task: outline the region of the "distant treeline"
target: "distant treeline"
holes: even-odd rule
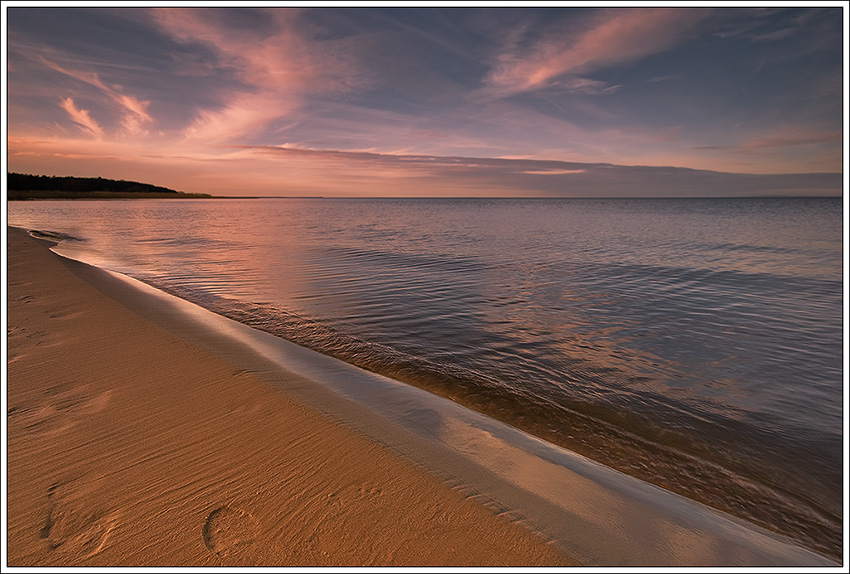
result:
[[[50,176],[21,174],[8,172],[7,177],[8,200],[35,199],[125,199],[148,198],[210,198],[209,194],[186,193],[167,188],[139,182],[105,179],[100,177],[86,178],[67,176]]]
[[[47,176],[12,173],[10,172],[7,179],[8,189],[18,191],[55,191],[78,192],[94,192],[151,193],[151,192],[177,194],[176,190],[148,184],[130,181],[105,179],[100,177],[94,178],[87,178],[64,176]]]

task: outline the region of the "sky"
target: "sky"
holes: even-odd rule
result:
[[[607,197],[613,196],[841,195],[843,167],[846,3],[737,7],[695,4],[621,7],[566,4],[537,7],[375,5],[308,7],[261,4],[254,7],[50,6],[5,2],[7,167],[10,172],[135,180],[185,191],[226,195]]]

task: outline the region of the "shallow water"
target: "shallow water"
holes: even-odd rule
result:
[[[842,445],[842,199],[507,200],[475,199],[272,199],[254,200],[75,202],[10,202],[8,224],[67,234],[61,253],[134,277],[227,316],[368,369],[431,390],[604,463],[787,534],[833,556],[841,546]]]

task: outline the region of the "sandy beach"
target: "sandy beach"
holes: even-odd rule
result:
[[[497,514],[384,447],[271,387],[255,376],[178,337],[104,294],[96,284],[84,281],[65,260],[49,251],[50,242],[33,238],[20,229],[8,229],[8,566],[563,566],[577,563],[518,523]]]

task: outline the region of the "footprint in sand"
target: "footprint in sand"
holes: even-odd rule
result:
[[[44,312],[49,318],[54,319],[68,319],[76,317],[82,315],[83,311],[76,310],[63,308],[52,308],[44,310]]]
[[[110,535],[119,520],[118,512],[108,510],[101,506],[103,497],[99,495],[96,480],[94,485],[81,486],[74,483],[53,485],[48,491],[50,506],[46,521],[40,532],[40,538],[45,541],[49,550],[84,558],[88,558],[100,552],[106,545]]]
[[[252,515],[241,510],[225,506],[213,510],[208,516],[203,527],[202,534],[205,545],[212,552],[222,558],[236,558],[249,559],[255,554],[256,550],[255,546],[257,527],[256,521]]]
[[[15,425],[19,423],[24,430],[30,431],[54,433],[67,430],[76,424],[86,416],[99,412],[105,408],[110,399],[112,391],[98,392],[92,392],[88,385],[79,385],[71,383],[67,383],[47,389],[38,404],[25,404],[9,406],[9,423]]]
[[[19,358],[28,355],[32,349],[45,349],[65,345],[66,341],[55,332],[36,330],[32,330],[27,327],[22,327],[10,325],[7,328],[7,348],[10,355]]]
[[[31,331],[25,327],[7,330],[10,346],[13,344],[25,348],[30,345],[37,347],[49,348],[59,346],[65,343],[58,334],[53,332],[39,330]],[[26,341],[19,341],[22,337]]]
[[[96,413],[104,409],[109,401],[112,394],[111,390],[100,392],[93,392],[88,384],[65,383],[49,388],[45,393],[49,398],[49,402],[60,412],[76,415],[84,415]]]

